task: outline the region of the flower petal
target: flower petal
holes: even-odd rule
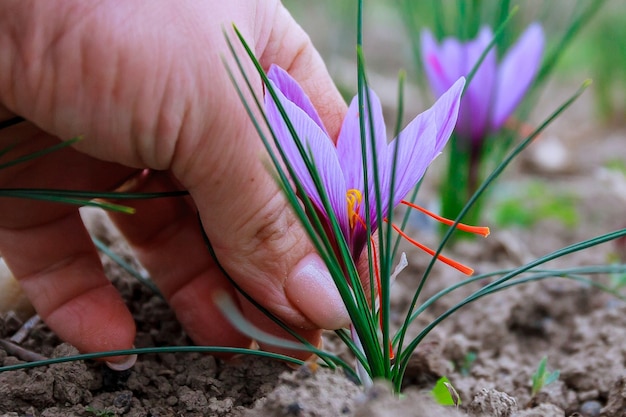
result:
[[[337,152],[340,164],[342,168],[346,184],[347,189],[352,189],[363,190],[362,160],[360,136],[359,113],[358,100],[356,95],[350,103],[337,140]]]
[[[393,206],[397,205],[417,183],[423,175],[426,169],[443,148],[451,135],[456,123],[460,105],[461,96],[465,82],[465,78],[459,78],[448,91],[444,93],[431,108],[419,115],[405,127],[397,138],[389,144],[388,156],[389,180],[391,182],[391,169],[395,169],[396,176],[394,190]],[[398,156],[395,167],[392,168],[395,146],[399,146],[398,151]]]
[[[303,186],[307,195],[321,211],[328,215],[323,208],[322,200],[313,181],[312,177],[296,144],[296,140],[300,141],[305,150],[312,157],[331,205],[342,226],[347,224],[346,192],[345,183],[334,144],[325,132],[314,120],[310,118],[308,113],[286,97],[274,82],[270,79],[270,84],[276,93],[278,98],[297,134],[298,138],[294,139],[289,130],[270,94],[265,94],[265,111],[269,122],[276,135],[279,145],[283,150],[290,165]]]
[[[387,145],[386,132],[381,103],[373,90],[368,89],[368,96],[364,96],[364,111],[359,111],[358,96],[354,97],[350,105],[337,140],[337,151],[344,175],[346,190],[355,189],[363,194],[365,190],[361,138],[360,117],[364,118],[368,182],[367,186],[369,207],[365,206],[365,198],[364,194],[359,215],[364,222],[367,217],[365,210],[369,211],[369,221],[372,232],[376,230],[376,207],[373,155],[371,135],[373,130],[374,142],[381,195],[385,196],[388,192],[385,180],[387,157]],[[369,236],[365,227],[358,221],[347,235],[347,239],[351,248],[353,256],[358,257],[367,241]],[[369,107],[367,98],[369,96]]]
[[[465,65],[463,61],[462,44],[457,40],[453,38],[445,38],[440,47],[430,31],[424,29],[421,34],[421,52],[424,69],[432,91],[436,98],[441,96],[453,83],[459,77],[465,75]]]
[[[532,23],[520,37],[516,44],[509,49],[502,62],[498,71],[496,94],[492,114],[491,128],[495,130],[499,129],[521,101],[524,95],[534,79],[540,66],[544,45],[544,36],[542,28],[538,23]]]
[[[440,153],[450,137],[454,129],[457,122],[459,112],[462,99],[462,96],[466,81],[464,77],[460,77],[448,90],[430,109],[433,113],[433,122],[436,126],[437,132],[435,151],[435,156]]]
[[[365,112],[365,123],[367,146],[367,152],[368,192],[371,197],[370,202],[371,212],[376,212],[375,207],[375,174],[378,175],[378,180],[381,195],[388,195],[388,190],[385,186],[385,180],[387,168],[387,151],[388,143],[386,129],[381,102],[376,94],[372,89],[368,89],[369,105],[369,109],[367,99],[364,100]],[[373,148],[371,137],[372,131],[374,135]],[[377,216],[372,216],[372,222],[375,222]],[[371,119],[369,115],[371,110]],[[376,162],[374,164],[374,156]]]
[[[292,102],[301,109],[328,135],[324,125],[316,110],[307,96],[296,81],[284,70],[280,67],[276,65],[271,65],[270,69],[267,74],[268,78],[273,81],[278,88],[288,100]]]
[[[436,146],[436,127],[433,121],[433,113],[428,110],[419,115],[404,128],[396,138],[389,144],[388,159],[388,179],[390,188],[391,177],[395,170],[395,174],[392,207],[389,207],[389,195],[384,199],[383,204],[385,217],[392,208],[396,206],[417,183],[434,157],[434,150]],[[396,163],[393,167],[395,147],[398,146]]]
[[[362,114],[359,109],[358,97],[355,96],[350,105],[337,140],[337,152],[346,183],[347,189],[355,189],[364,192],[364,180],[361,145],[360,125],[359,116],[364,117],[365,121],[367,166],[369,183],[368,188],[369,192],[373,194],[373,158],[370,123],[367,100],[363,100],[365,108]],[[386,132],[381,103],[374,91],[369,89],[369,97],[371,112],[371,117],[377,161],[378,171],[381,178],[385,169],[387,146]]]
[[[475,73],[473,78],[469,83],[462,101],[457,128],[459,136],[476,144],[483,140],[487,134],[491,106],[494,93],[497,63],[495,50],[491,49]],[[493,38],[491,30],[487,27],[483,27],[475,40],[466,43],[463,50],[465,69],[461,75],[468,76]]]

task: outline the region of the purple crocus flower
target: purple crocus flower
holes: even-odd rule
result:
[[[533,23],[522,34],[516,44],[509,49],[498,65],[493,48],[487,55],[469,84],[462,100],[456,128],[456,132],[460,138],[471,141],[472,145],[479,146],[488,134],[499,130],[518,105],[534,79],[540,65],[544,44],[544,33],[539,23]],[[491,28],[483,27],[475,39],[464,43],[451,37],[445,39],[439,45],[428,30],[423,30],[421,38],[422,57],[427,78],[434,94],[439,97],[461,76],[467,76],[493,38]]]
[[[368,183],[364,184],[360,133],[358,96],[352,100],[335,146],[311,102],[295,80],[279,67],[273,65],[268,72],[270,83],[305,149],[309,150],[328,197],[332,211],[336,217],[354,260],[358,259],[368,239],[365,210],[369,211],[371,232],[376,230],[377,213],[374,195],[373,158],[369,135],[371,129],[367,128],[367,159]],[[368,90],[373,126],[376,155],[382,199],[380,214],[384,217],[397,205],[418,182],[428,166],[441,151],[454,129],[460,104],[460,98],[465,82],[462,77],[428,110],[422,113],[409,123],[396,139],[388,144],[381,104],[373,90]],[[328,219],[330,214],[325,211],[318,191],[290,132],[270,94],[265,94],[265,109],[270,124],[306,194],[323,218]],[[370,207],[365,207],[363,196],[366,185],[368,189]],[[394,167],[393,162],[395,146],[399,146],[397,162]],[[393,169],[395,172],[395,183],[392,191],[390,184]],[[393,191],[392,206],[389,206],[389,194]],[[365,120],[369,120],[368,114],[364,114]]]

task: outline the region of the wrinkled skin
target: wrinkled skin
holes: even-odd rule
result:
[[[61,0],[55,1],[4,0],[0,4],[0,122],[21,115],[27,122],[0,131],[0,147],[19,142],[3,161],[83,134],[84,139],[76,146],[0,172],[0,187],[19,187],[112,190],[145,168],[156,170],[133,189],[137,192],[187,189],[191,197],[130,202],[137,210],[136,215],[111,215],[170,303],[188,333],[196,343],[206,345],[249,346],[250,340],[232,328],[212,301],[218,291],[229,293],[253,322],[276,335],[281,333],[241,298],[217,268],[206,249],[196,217],[197,210],[222,265],[245,290],[316,345],[320,341],[320,327],[341,327],[346,317],[309,242],[264,165],[263,148],[226,73],[221,57],[231,61],[222,32],[235,23],[266,69],[273,63],[285,68],[301,84],[317,108],[332,138],[336,138],[346,108],[309,39],[277,0],[182,1],[155,0],[149,2]],[[0,251],[43,320],[63,339],[85,352],[130,348],[136,335],[133,320],[115,288],[108,281],[75,206],[10,199],[0,199]],[[248,70],[261,94],[261,84],[250,64]]]

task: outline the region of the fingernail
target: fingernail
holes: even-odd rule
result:
[[[350,319],[345,306],[333,279],[321,258],[316,254],[309,254],[298,263],[285,283],[285,291],[288,298],[305,316],[319,327],[326,329],[338,329],[349,325]]]
[[[113,362],[111,361],[105,361],[106,365],[111,369],[115,371],[124,371],[129,369],[135,365],[137,358],[137,354],[131,354],[133,355],[121,356],[122,360]]]

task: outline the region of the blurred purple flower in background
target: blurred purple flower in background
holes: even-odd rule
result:
[[[516,43],[509,48],[501,62],[497,63],[496,52],[492,49],[487,55],[468,85],[462,100],[455,132],[463,142],[470,141],[471,147],[480,147],[484,139],[491,133],[498,131],[520,103],[535,77],[541,62],[544,45],[544,33],[539,23],[533,23],[525,30]],[[467,42],[462,42],[452,37],[445,38],[439,45],[428,30],[422,31],[421,42],[422,59],[428,81],[435,96],[439,97],[461,76],[467,76],[493,38],[491,28],[483,27],[475,39]]]

